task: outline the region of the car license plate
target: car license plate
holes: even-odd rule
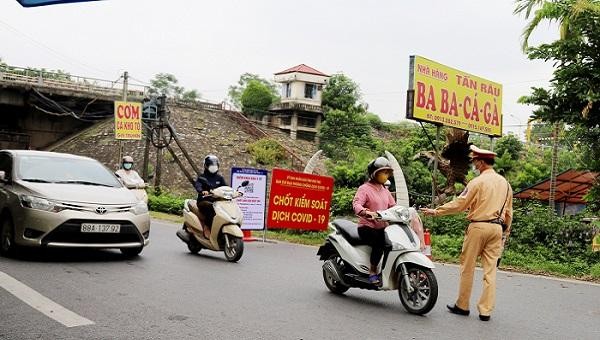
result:
[[[120,231],[120,225],[118,224],[102,224],[86,223],[82,223],[81,228],[81,232],[94,233],[119,233]]]

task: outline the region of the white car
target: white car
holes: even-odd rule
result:
[[[119,248],[126,256],[137,256],[149,242],[150,220],[147,204],[141,201],[116,178],[114,174],[99,162],[90,158],[61,153],[21,150],[1,150],[0,155],[0,254],[9,255],[25,247]]]

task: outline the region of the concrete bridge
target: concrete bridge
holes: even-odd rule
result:
[[[43,149],[62,139],[78,132],[94,123],[112,116],[114,101],[123,98],[123,80],[111,81],[70,75],[62,72],[52,72],[16,67],[0,64],[0,148]],[[141,101],[147,93],[147,87],[128,83],[127,100]]]
[[[77,134],[96,123],[111,118],[114,113],[114,101],[123,99],[124,85],[123,79],[112,81],[70,75],[62,72],[51,72],[10,66],[0,63],[0,149],[35,149],[39,150],[52,149],[54,145]],[[227,108],[225,103],[213,103],[206,101],[183,101],[169,98],[167,104],[203,111],[219,112],[237,123],[241,129],[258,139],[270,136],[240,112]],[[131,101],[141,101],[149,96],[148,87],[129,83],[127,87],[127,98]],[[289,148],[279,142],[279,144],[291,158],[292,168],[301,169],[305,162]]]

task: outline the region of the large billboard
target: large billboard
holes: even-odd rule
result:
[[[492,136],[502,136],[502,85],[441,64],[419,56],[410,56],[410,69],[409,88],[407,100],[407,118],[442,125],[453,127]]]
[[[115,138],[121,140],[140,140],[142,137],[142,122],[141,117],[142,107],[141,103],[133,102],[115,101],[114,106],[115,128]]]
[[[267,221],[267,225],[270,229],[277,228],[312,230],[326,230],[329,218],[331,201],[334,181],[332,177],[322,176],[297,172],[281,169],[273,169],[269,199],[269,205]]]

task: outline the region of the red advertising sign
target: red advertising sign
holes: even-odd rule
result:
[[[273,169],[269,201],[267,222],[268,228],[280,229],[281,228],[292,229],[315,230],[326,230],[328,222],[334,181],[332,177],[328,177],[309,174],[280,169]]]

